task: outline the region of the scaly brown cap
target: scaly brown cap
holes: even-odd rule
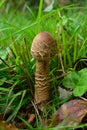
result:
[[[47,32],[39,32],[41,33],[37,34],[32,43],[31,49],[31,53],[34,58],[40,61],[49,59],[49,58],[55,54],[56,47],[56,43],[53,37]]]

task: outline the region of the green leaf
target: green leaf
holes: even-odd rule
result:
[[[68,74],[63,80],[63,84],[66,88],[70,88],[74,89],[76,85],[76,83],[77,83],[79,79],[79,75],[75,72],[72,72]]]
[[[75,90],[73,92],[75,96],[82,96],[87,90],[87,68],[86,68],[84,69],[83,69],[78,72],[79,76],[80,77],[78,82],[77,82]]]
[[[87,90],[87,68],[85,68],[77,72],[73,72],[69,74],[65,77],[63,81],[63,85],[67,88],[72,88],[73,90],[73,92],[74,96],[78,96],[79,97],[83,95]]]
[[[74,96],[78,96],[79,97],[83,95],[87,90],[87,87],[85,86],[79,86],[77,85],[75,89],[73,91]]]

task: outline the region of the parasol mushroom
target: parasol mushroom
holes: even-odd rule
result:
[[[42,109],[46,107],[44,106],[47,106],[49,99],[50,101],[50,96],[49,89],[50,85],[49,70],[49,63],[50,59],[55,53],[56,47],[56,43],[52,36],[47,32],[39,32],[41,33],[37,34],[32,43],[31,50],[31,55],[34,56],[32,57],[36,59],[36,65],[35,80],[35,96],[34,98],[35,102],[40,110],[44,110]]]

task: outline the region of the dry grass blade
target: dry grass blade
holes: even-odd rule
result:
[[[4,60],[0,57],[0,60],[11,70],[15,73],[17,72],[12,68],[14,67],[11,66]]]

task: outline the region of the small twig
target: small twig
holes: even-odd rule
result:
[[[87,101],[87,99],[83,97],[80,97],[80,99],[83,99],[81,100]]]
[[[6,81],[0,79],[0,82],[3,82],[8,84],[13,85],[13,83],[9,81],[4,80]]]
[[[8,67],[3,67],[5,68],[1,68],[0,71],[2,71],[8,69]],[[15,66],[17,65],[13,65],[13,66],[10,67],[12,68],[17,67]]]
[[[49,82],[51,82],[56,78],[57,80],[61,78],[62,78],[68,74],[66,73],[61,74],[63,75],[58,76],[49,80]]]
[[[63,62],[62,57],[60,52],[59,56],[62,68],[63,73],[65,74]]]

